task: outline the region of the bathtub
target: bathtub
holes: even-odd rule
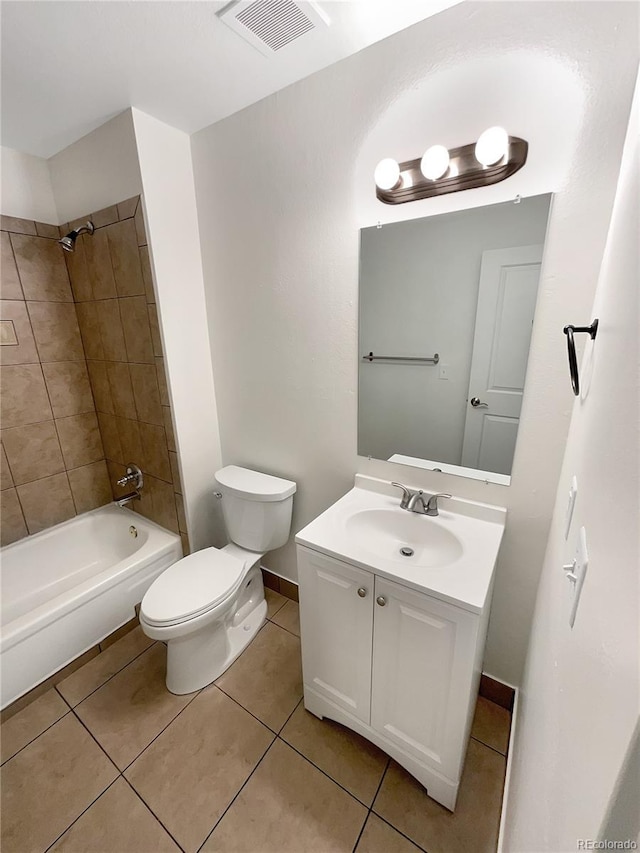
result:
[[[134,608],[155,578],[182,556],[181,538],[128,509],[109,504],[3,548],[0,554],[1,614],[0,642],[1,704],[2,709],[103,639],[134,616]]]

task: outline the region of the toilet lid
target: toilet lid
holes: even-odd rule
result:
[[[206,612],[233,594],[239,586],[243,576],[244,563],[222,550],[211,547],[196,552],[180,560],[166,570],[153,582],[143,598],[140,612],[149,624],[158,626],[178,623]]]

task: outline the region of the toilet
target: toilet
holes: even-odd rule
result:
[[[162,573],[151,585],[141,601],[140,624],[147,637],[167,643],[167,665],[166,686],[173,694],[187,694],[210,684],[226,670],[247,646],[265,621],[267,609],[260,567],[261,558],[267,552],[284,545],[289,537],[295,482],[232,465],[220,469],[215,476],[222,502],[223,516],[231,543],[220,549],[209,547],[184,557]]]

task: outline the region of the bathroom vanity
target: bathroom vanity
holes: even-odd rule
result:
[[[388,482],[357,475],[354,488],[296,535],[299,582],[305,708],[320,718],[328,717],[356,731],[388,753],[425,787],[431,797],[449,809],[454,809],[478,691],[492,591],[495,564],[505,524],[506,509],[457,499],[442,500],[437,518],[400,508],[400,492]]]

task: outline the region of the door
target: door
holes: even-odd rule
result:
[[[376,599],[374,625],[371,724],[374,729],[385,736],[411,755],[436,769],[448,778],[457,780],[463,752],[462,748],[473,671],[474,647],[479,618],[473,614],[376,576]]]
[[[370,723],[371,667],[374,576],[370,573],[298,545],[297,552],[301,622],[303,675],[305,686],[337,705],[366,724]]]
[[[482,258],[474,340],[461,464],[467,467],[509,475],[511,471],[520,414],[542,255],[542,245],[484,251]]]

